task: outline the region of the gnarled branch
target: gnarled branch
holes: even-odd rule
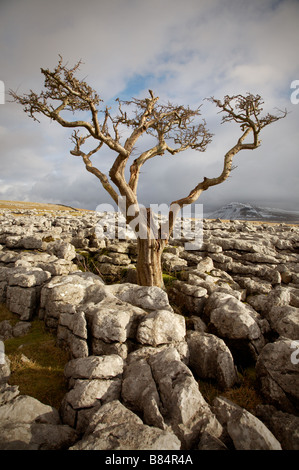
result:
[[[187,196],[172,202],[169,213],[169,232],[171,235],[176,216],[172,208],[176,208],[177,212],[182,207],[193,203],[198,199],[202,192],[213,186],[223,183],[229,176],[233,168],[232,164],[234,156],[242,150],[253,150],[260,146],[261,142],[259,137],[262,129],[266,126],[283,118],[287,115],[287,111],[280,111],[280,115],[273,115],[268,113],[265,117],[260,117],[263,101],[259,95],[253,95],[248,93],[246,96],[241,95],[231,96],[226,96],[223,102],[212,97],[208,99],[216,104],[224,114],[222,118],[222,123],[233,121],[239,124],[242,131],[242,133],[237,142],[225,155],[223,169],[219,176],[212,178],[204,177],[202,181],[194,188],[190,192]],[[253,138],[252,142],[244,143],[245,140],[252,132]]]

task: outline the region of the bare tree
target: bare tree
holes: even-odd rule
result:
[[[9,92],[15,101],[21,104],[28,115],[38,121],[36,115],[41,114],[57,122],[62,126],[72,128],[73,132],[71,139],[75,147],[69,152],[74,156],[82,157],[86,170],[94,174],[115,202],[119,205],[119,195],[126,204],[126,222],[131,224],[141,211],[137,196],[137,189],[141,168],[148,160],[166,153],[174,155],[187,149],[193,149],[201,152],[205,151],[212,138],[212,134],[207,130],[205,121],[196,124],[194,120],[201,115],[199,107],[193,110],[188,107],[171,104],[159,104],[159,100],[150,89],[148,98],[124,101],[118,100],[118,114],[113,117],[108,106],[98,109],[102,101],[97,93],[83,80],[75,78],[82,61],[71,68],[63,64],[62,56],[54,71],[42,68],[41,72],[45,78],[44,84],[45,90],[38,94],[32,91],[22,96],[11,90]],[[163,281],[161,263],[161,256],[167,242],[172,233],[178,210],[186,205],[194,203],[202,192],[225,181],[231,173],[233,157],[241,150],[254,149],[260,145],[259,137],[262,128],[284,117],[287,112],[282,112],[277,116],[268,114],[264,117],[260,117],[263,101],[259,95],[246,95],[226,96],[222,102],[213,98],[208,98],[224,113],[222,122],[234,121],[239,124],[242,132],[236,144],[225,154],[223,170],[219,176],[212,178],[204,178],[188,195],[171,203],[166,232],[162,233],[161,225],[153,229],[151,209],[148,209],[145,219],[145,237],[137,236],[138,250],[137,271],[138,283],[142,285],[163,287]],[[107,176],[92,163],[91,159],[103,146],[116,152],[116,158]],[[145,134],[155,137],[154,145],[141,153],[138,157],[134,158],[129,168],[129,175],[126,180],[125,171],[129,160],[133,155],[137,141]],[[79,111],[90,113],[90,120],[66,120],[66,110],[74,114]],[[88,146],[92,150],[86,151],[86,141],[91,138],[94,143]],[[125,126],[127,137],[122,139],[122,131]],[[251,136],[251,141],[245,143],[247,136]],[[134,206],[134,213],[129,211]]]

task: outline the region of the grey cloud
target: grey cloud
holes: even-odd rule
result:
[[[153,0],[149,2],[133,0],[89,0],[84,3],[78,0],[64,0],[48,2],[37,0],[2,0],[0,7],[1,79],[5,82],[6,88],[19,88],[19,93],[42,88],[40,68],[56,66],[59,52],[70,65],[82,57],[83,63],[80,74],[111,104],[114,97],[119,96],[126,98],[125,91],[136,74],[147,76],[147,86],[155,90],[163,102],[169,100],[194,107],[200,105],[203,98],[212,95],[221,98],[226,94],[250,91],[261,94],[265,99],[265,111],[273,112],[274,107],[288,107],[292,112],[286,119],[265,129],[261,149],[238,155],[236,162],[237,168],[227,182],[204,193],[199,201],[208,206],[218,206],[235,199],[241,202],[265,201],[284,204],[286,209],[295,206],[298,199],[298,137],[299,105],[290,105],[290,81],[299,79],[297,61],[299,3],[295,0],[275,1],[216,0],[210,1]],[[93,208],[101,202],[111,202],[94,176],[86,173],[82,161],[69,159],[70,131],[60,128],[56,123],[39,125],[31,120],[15,105],[0,105],[0,198],[48,200]],[[236,125],[220,126],[216,107],[203,105],[203,114],[215,137],[205,154],[187,152],[177,157],[158,158],[146,164],[140,182],[140,199],[147,205],[151,202],[168,202],[184,195],[205,176],[214,176],[221,171],[224,153],[234,144],[239,134]],[[106,173],[112,160],[110,153],[103,167],[100,156],[96,161]]]
[[[111,199],[110,197],[101,186],[99,181],[92,175],[84,172],[75,177],[69,176],[71,175],[50,173],[43,178],[35,182],[28,192],[29,200],[39,202],[58,203],[63,201],[64,204],[76,207],[80,207],[88,209],[95,210],[98,205],[102,203],[111,203]]]

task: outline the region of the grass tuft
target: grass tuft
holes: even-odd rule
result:
[[[177,279],[178,278],[173,275],[166,273],[162,273],[164,284],[166,288],[171,286],[173,283],[173,282],[177,280]]]
[[[27,335],[20,337],[9,339],[5,341],[5,351],[11,362],[11,374],[9,382],[10,385],[18,385],[20,394],[29,395],[48,405],[59,408],[61,401],[67,390],[66,382],[63,371],[65,365],[69,359],[69,354],[56,345],[56,339],[54,335],[46,330],[43,322],[37,319],[31,322],[31,329]],[[0,305],[0,321],[4,320],[10,320],[12,325],[16,320],[15,316],[8,311],[5,306]]]
[[[214,399],[218,396],[223,396],[253,414],[255,414],[256,405],[263,404],[263,397],[259,394],[256,383],[256,375],[254,367],[249,367],[242,370],[239,374],[240,383],[225,391],[219,389],[213,381],[207,380],[199,380],[199,389],[206,401],[211,405],[212,405]]]

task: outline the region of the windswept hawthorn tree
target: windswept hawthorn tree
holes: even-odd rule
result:
[[[45,77],[44,86],[45,90],[38,94],[32,91],[28,94],[20,95],[13,91],[9,92],[15,101],[21,104],[28,115],[38,122],[36,115],[42,114],[64,127],[73,129],[72,138],[75,147],[69,152],[74,156],[81,157],[87,170],[96,176],[118,206],[120,195],[126,206],[126,220],[128,224],[138,217],[140,210],[137,197],[137,189],[141,168],[150,159],[166,153],[173,155],[188,149],[204,152],[211,141],[213,135],[207,130],[205,121],[195,125],[195,119],[201,115],[200,107],[194,110],[182,105],[166,104],[159,104],[159,98],[149,89],[149,96],[143,99],[132,98],[129,102],[118,100],[118,115],[112,116],[109,107],[99,106],[102,101],[97,93],[83,80],[75,78],[81,64],[81,60],[72,68],[67,67],[60,56],[59,63],[53,71],[41,68],[41,72]],[[138,232],[147,236],[137,236],[138,250],[137,271],[138,283],[142,285],[163,287],[161,256],[164,248],[173,231],[175,219],[179,209],[196,201],[202,192],[213,186],[223,183],[228,177],[232,169],[233,157],[242,150],[255,149],[260,146],[260,132],[266,126],[286,116],[286,111],[277,116],[270,114],[261,117],[263,101],[259,95],[248,94],[244,96],[240,95],[226,96],[223,101],[213,98],[209,98],[223,113],[223,122],[233,121],[240,125],[241,132],[238,141],[224,156],[224,164],[221,174],[213,178],[204,178],[186,196],[171,203],[166,232],[151,223],[151,210],[147,208],[147,215],[144,219],[144,228]],[[115,151],[116,158],[107,176],[90,159],[105,147]],[[155,145],[142,152],[137,158],[132,158],[132,154],[138,140],[145,134],[155,137]],[[81,111],[90,113],[90,120],[66,119],[66,111],[71,112],[73,116]],[[89,151],[86,150],[86,140],[91,138],[94,143]],[[133,159],[129,168],[129,178],[124,176],[130,157]],[[121,129],[125,125],[127,137],[123,140]],[[134,213],[130,212],[129,207],[134,207]],[[250,141],[244,141],[250,136]]]

